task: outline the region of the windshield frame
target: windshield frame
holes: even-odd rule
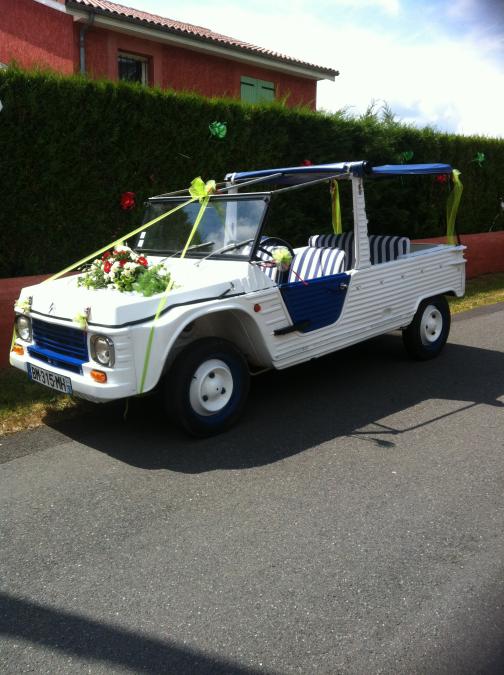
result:
[[[208,252],[203,250],[200,255],[196,255],[192,252],[188,252],[185,257],[194,260],[201,261],[206,258],[210,260],[231,260],[245,262],[251,262],[255,255],[256,249],[259,243],[270,206],[271,192],[262,192],[240,193],[227,193],[210,196],[209,202],[249,201],[256,200],[261,200],[265,202],[265,207],[258,225],[255,237],[251,243],[250,253],[246,256],[223,252],[219,254],[214,254],[208,255]],[[131,245],[132,249],[138,254],[169,259],[180,259],[180,255],[168,254],[164,252],[155,252],[136,247],[140,238],[140,232],[135,238]],[[185,196],[176,196],[168,197],[161,196],[149,198],[144,204],[146,209],[152,204],[160,204],[165,203],[174,205],[183,203],[188,201]],[[147,209],[144,213],[144,221],[147,221]]]

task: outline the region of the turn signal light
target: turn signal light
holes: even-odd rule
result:
[[[24,348],[23,346],[18,344],[14,344],[12,347],[11,351],[21,356],[24,355]]]
[[[97,370],[92,370],[90,374],[92,378],[93,379],[98,383],[106,383],[107,381],[107,375],[105,372]]]

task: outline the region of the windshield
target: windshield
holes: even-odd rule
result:
[[[268,203],[264,197],[254,197],[245,199],[212,199],[208,204],[187,252],[187,257],[202,258],[213,254],[216,257],[250,258],[251,244],[255,239]],[[140,233],[133,242],[133,248],[145,254],[171,256],[178,257],[184,249],[200,209],[199,202],[193,202]],[[174,208],[181,201],[175,200],[148,203],[144,220],[148,222]]]

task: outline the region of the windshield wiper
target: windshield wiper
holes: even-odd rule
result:
[[[206,260],[215,255],[228,252],[244,246],[253,242],[256,238],[249,238],[249,239],[229,244],[214,251],[195,263],[196,266],[199,266],[201,262]]]

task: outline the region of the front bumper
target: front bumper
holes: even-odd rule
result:
[[[27,344],[18,339],[15,343],[23,346],[25,353],[21,355],[10,351],[10,364],[15,367],[26,372],[28,363],[45,370],[71,379],[73,394],[94,402],[106,402],[135,395],[137,391],[135,370],[133,364],[116,368],[106,368],[92,361],[82,364],[82,374],[75,373],[37,359],[30,356],[27,351]],[[95,382],[91,377],[91,370],[99,370],[107,374],[107,382],[102,384]]]

